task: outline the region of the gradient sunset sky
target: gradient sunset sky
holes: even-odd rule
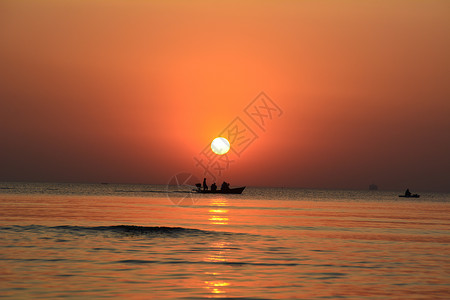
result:
[[[450,191],[450,1],[417,0],[362,1],[358,0],[328,1],[60,1],[2,0],[0,6],[0,181],[153,183],[166,184],[177,172],[191,172],[201,179],[203,175],[193,159],[238,116],[258,136],[222,176],[233,185],[321,188],[365,189],[374,182],[380,189],[422,191]],[[282,111],[282,115],[268,122],[265,132],[247,117],[243,109],[263,91]]]

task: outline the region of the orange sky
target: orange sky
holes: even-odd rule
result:
[[[171,1],[30,1],[5,0],[0,2],[0,181],[29,181],[167,183],[172,176],[182,171],[202,175],[193,158],[237,116],[245,117],[244,109],[262,90],[283,110],[283,114],[269,123],[265,133],[248,119],[244,120],[259,136],[222,176],[233,185],[288,186],[319,188],[367,188],[371,182],[383,189],[450,191],[450,1],[445,1]]]

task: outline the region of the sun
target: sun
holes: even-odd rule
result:
[[[222,137],[216,137],[211,143],[211,148],[213,152],[219,155],[223,155],[227,153],[228,152],[230,148],[230,144],[228,140],[226,138]]]

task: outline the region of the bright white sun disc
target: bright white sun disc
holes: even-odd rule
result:
[[[212,141],[211,146],[212,151],[217,154],[220,155],[226,154],[229,150],[230,148],[230,144],[228,140],[226,138],[222,137],[217,137]]]

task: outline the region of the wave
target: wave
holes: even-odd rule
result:
[[[191,261],[187,260],[165,261],[153,260],[131,259],[124,260],[120,260],[111,262],[117,264],[131,264],[135,265],[148,264],[155,264],[153,263],[162,264],[200,264],[217,265],[240,266],[266,266],[270,267],[277,266],[283,266],[287,267],[296,266],[308,266],[308,264],[302,263],[273,263],[269,262],[267,263],[263,262],[227,261]],[[330,273],[324,273],[327,274],[332,274]]]
[[[25,232],[45,233],[46,232],[58,232],[66,234],[68,233],[80,235],[91,234],[117,234],[127,236],[141,236],[139,235],[148,236],[183,237],[190,236],[213,236],[222,235],[231,236],[239,233],[234,233],[215,231],[210,231],[197,229],[178,227],[150,226],[125,225],[103,226],[72,226],[68,225],[56,226],[32,225],[13,225],[9,226],[0,226],[0,231]]]

